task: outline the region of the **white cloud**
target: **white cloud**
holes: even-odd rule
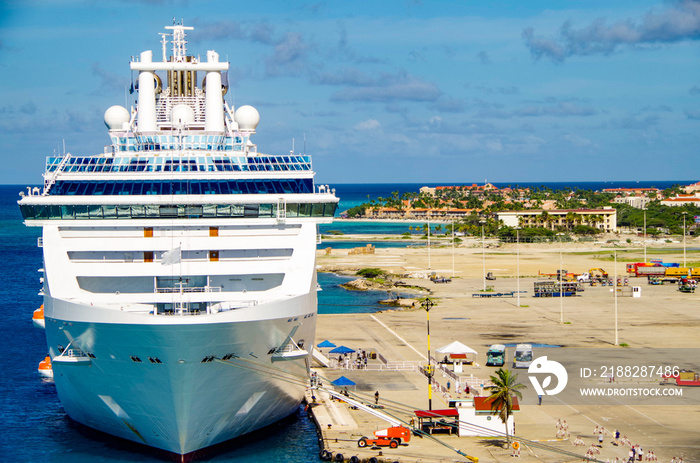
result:
[[[381,126],[380,122],[375,119],[370,119],[357,123],[354,127],[355,130],[375,130],[380,128]]]
[[[588,139],[575,134],[567,134],[563,136],[564,140],[576,146],[581,147],[587,147],[593,145],[592,141]]]

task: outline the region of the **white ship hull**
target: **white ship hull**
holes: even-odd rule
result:
[[[265,320],[230,312],[213,315],[211,323],[130,324],[74,322],[64,318],[47,317],[46,331],[50,348],[65,343],[67,335],[80,341],[95,357],[86,365],[54,362],[54,378],[59,397],[68,415],[82,424],[120,437],[179,454],[185,454],[238,436],[275,422],[294,412],[303,398],[308,357],[272,362],[271,349],[280,345],[297,325],[295,338],[313,340],[315,325],[315,290],[307,295],[254,308],[278,315]],[[53,306],[63,306],[55,312],[70,313],[72,304],[53,301]],[[228,354],[236,354],[228,360],[219,361]],[[217,359],[202,363],[209,356]],[[138,357],[142,362],[134,362],[131,357]],[[161,361],[153,364],[148,357]]]

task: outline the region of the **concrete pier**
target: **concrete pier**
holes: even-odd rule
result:
[[[476,363],[465,367],[461,377],[472,377],[482,382],[495,372],[495,368],[485,366],[485,353],[488,345],[507,342],[537,342],[573,347],[612,348],[614,337],[612,320],[613,294],[610,287],[587,287],[583,295],[563,300],[565,324],[560,323],[561,302],[559,298],[533,298],[532,289],[536,277],[521,278],[519,284],[529,294],[521,296],[519,308],[514,299],[476,298],[470,296],[482,286],[482,279],[465,276],[443,285],[433,285],[423,278],[403,279],[407,284],[430,287],[437,304],[430,312],[431,345],[433,350],[457,339],[478,351]],[[630,445],[614,445],[612,433],[616,428],[632,444],[638,444],[646,451],[653,450],[659,461],[682,456],[685,462],[700,460],[700,405],[670,406],[655,405],[615,406],[568,404],[546,396],[542,405],[524,405],[515,416],[515,440],[520,440],[519,460],[557,463],[583,460],[588,449],[598,444],[595,427],[606,427],[604,442],[590,461],[626,460]],[[419,307],[371,314],[319,315],[316,339],[328,339],[336,344],[378,353],[392,365],[404,365],[404,369],[387,370],[371,364],[368,370],[321,368],[316,370],[324,385],[343,375],[358,384],[347,388],[352,397],[373,405],[375,390],[380,394],[379,406],[409,424],[414,411],[428,408],[428,389],[426,377],[410,365],[426,364],[427,352],[426,312]],[[357,441],[363,436],[372,437],[374,431],[390,426],[384,421],[319,393],[311,409],[320,429],[323,449],[348,461],[425,462],[467,462],[471,460],[455,451],[478,458],[481,463],[515,461],[513,447],[504,447],[505,439],[490,437],[461,437],[443,434],[433,436],[441,442],[425,437],[413,436],[409,443],[396,449],[358,448]],[[619,298],[620,341],[635,347],[700,347],[696,333],[700,323],[696,295],[681,294],[674,286],[646,286],[646,280],[632,278],[631,284],[644,285],[642,298]],[[433,410],[447,408],[449,398],[459,398],[454,389],[454,381],[438,372],[435,377],[440,388],[432,393]],[[516,278],[501,278],[494,283],[498,291],[516,290]],[[555,422],[567,421],[568,435],[556,437]],[[526,370],[517,370],[519,381],[530,387]],[[523,252],[520,257],[532,266],[533,256]],[[433,256],[433,262],[450,259],[446,251],[444,256]],[[444,393],[448,380],[452,383],[450,393]],[[578,436],[584,445],[573,445]],[[585,263],[589,267],[598,267],[599,263]]]

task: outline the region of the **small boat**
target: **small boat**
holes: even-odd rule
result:
[[[53,378],[53,374],[51,358],[48,354],[43,361],[39,362],[38,371],[40,375],[46,378]]]
[[[32,321],[35,327],[42,328],[40,329],[45,329],[44,308],[44,307],[43,303],[40,307],[33,312]]]

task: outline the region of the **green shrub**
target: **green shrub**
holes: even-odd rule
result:
[[[366,268],[360,270],[356,272],[356,275],[361,276],[367,278],[376,278],[384,274],[384,273],[381,269],[377,268]]]

